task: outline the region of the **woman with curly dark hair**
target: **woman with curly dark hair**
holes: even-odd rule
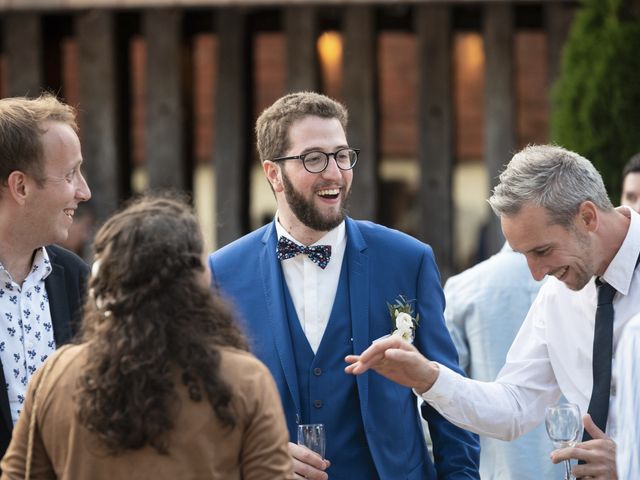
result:
[[[189,206],[175,199],[145,197],[110,218],[98,232],[94,243],[95,261],[78,344],[58,350],[32,378],[23,411],[2,464],[2,479],[124,479],[293,479],[287,446],[288,436],[277,391],[268,370],[246,351],[248,346],[225,304],[209,290],[209,275],[200,227]]]

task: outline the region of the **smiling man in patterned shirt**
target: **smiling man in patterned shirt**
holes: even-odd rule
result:
[[[49,94],[35,99],[9,98],[0,100],[0,360],[0,435],[0,458],[4,453],[10,440],[12,428],[20,412],[30,377],[56,347],[69,340],[73,332],[72,319],[81,305],[88,267],[80,258],[68,251],[51,244],[65,240],[78,204],[89,199],[91,194],[80,170],[82,158],[74,110]]]

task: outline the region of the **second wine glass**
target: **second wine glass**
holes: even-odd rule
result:
[[[546,409],[545,422],[547,433],[553,444],[556,449],[576,446],[582,433],[582,423],[580,410],[577,404],[569,403],[562,403]],[[571,473],[571,465],[570,460],[565,460],[565,480],[574,480],[575,478]]]
[[[315,452],[323,458],[325,457],[326,442],[324,424],[298,424],[298,430],[297,441],[298,445],[304,446]]]

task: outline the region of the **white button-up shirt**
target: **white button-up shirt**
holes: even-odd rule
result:
[[[506,440],[514,439],[531,429],[543,420],[546,407],[556,402],[562,392],[568,401],[579,405],[582,415],[587,412],[593,384],[592,369],[592,355],[597,294],[593,280],[580,291],[572,291],[556,278],[550,277],[535,300],[507,356],[506,362],[495,382],[481,382],[465,378],[441,365],[438,380],[422,397],[453,423],[476,433]],[[631,219],[629,229],[622,245],[601,278],[616,288],[617,292],[614,298],[614,349],[627,322],[640,311],[640,268],[635,268],[640,250],[640,216],[629,209],[624,210]],[[615,431],[615,409],[610,407],[607,428],[609,435]]]
[[[16,284],[7,270],[0,263],[0,357],[5,378],[12,418],[15,425],[25,399],[28,381],[36,370],[56,348],[48,298],[45,288],[45,278],[53,271],[45,248],[39,248],[35,254],[31,270],[21,285]]]
[[[638,360],[640,356],[640,313],[629,321],[618,346],[616,354],[617,360],[615,370],[618,385],[614,408],[618,416],[625,420],[618,423],[615,439],[617,444],[616,453],[616,462],[618,478],[622,480],[638,478],[640,474],[640,459],[638,455],[638,447],[640,443],[640,392],[638,387],[640,383],[640,366]]]
[[[300,254],[288,259],[281,261],[282,268],[285,280],[300,323],[313,352],[316,353],[326,329],[333,306],[340,276],[343,259],[346,247],[346,228],[344,220],[340,225],[333,229],[312,245],[331,245],[331,258],[325,269],[321,269],[317,264],[311,261],[307,255]],[[276,213],[276,231],[279,239],[282,235],[297,244],[302,245],[299,241],[292,237],[277,220]]]

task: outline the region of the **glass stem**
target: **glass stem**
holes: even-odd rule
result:
[[[570,460],[566,460],[564,461],[566,470],[565,480],[572,480],[571,467],[571,465]]]

